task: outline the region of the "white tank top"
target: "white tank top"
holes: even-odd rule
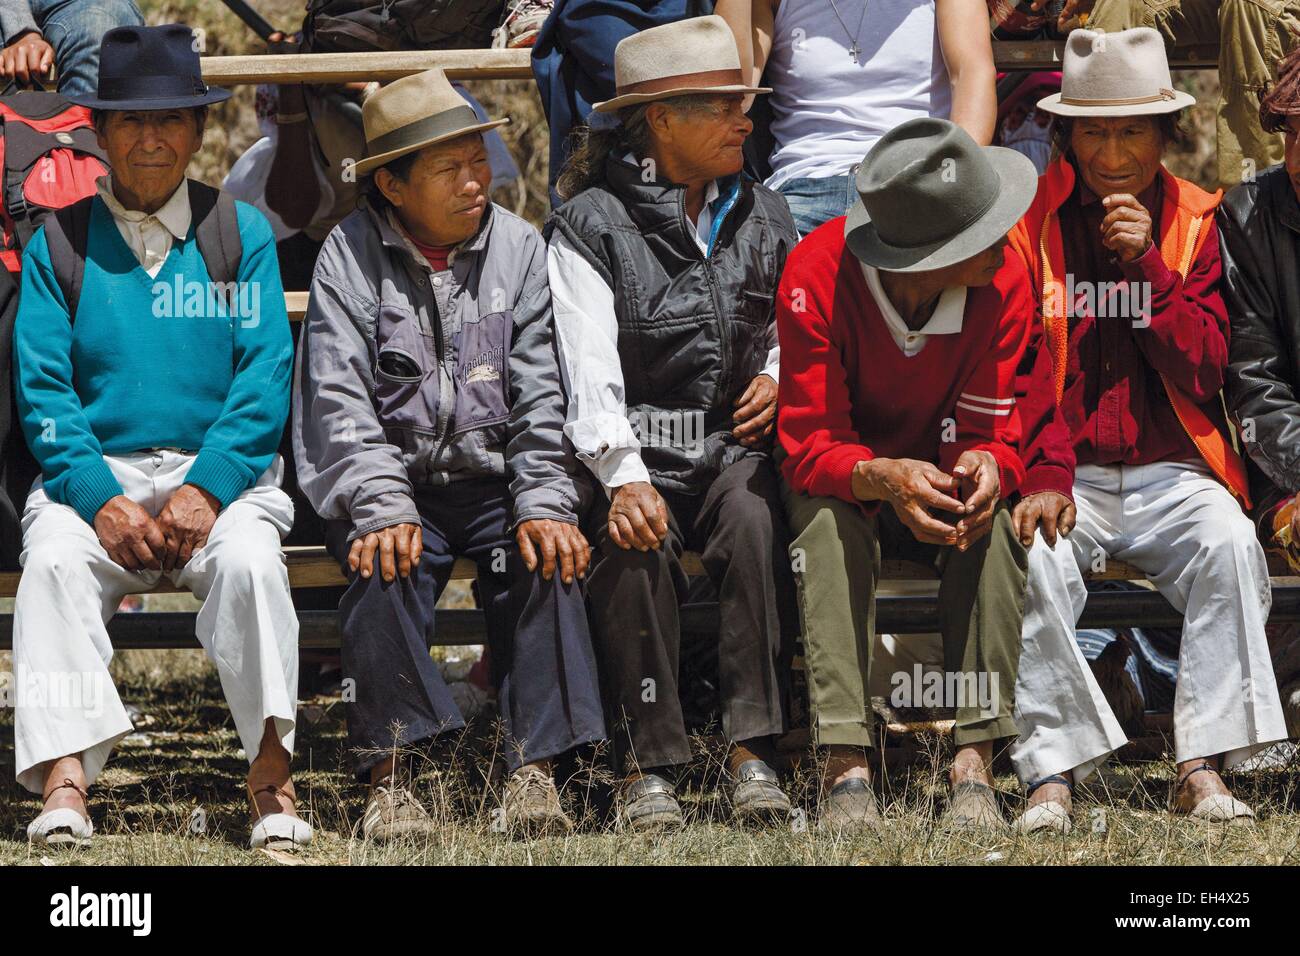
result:
[[[829,0],[780,0],[775,17],[772,49],[767,67],[775,144],[770,160],[773,172],[766,185],[775,187],[792,178],[818,178],[848,173],[884,133],[907,120],[921,116],[950,117],[951,85],[938,41],[934,0],[834,0],[844,24],[837,18]],[[849,49],[861,18],[858,63],[852,61]]]

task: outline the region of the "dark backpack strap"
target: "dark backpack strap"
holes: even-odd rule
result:
[[[212,282],[225,284],[237,281],[242,255],[242,242],[239,232],[235,202],[229,193],[194,180],[187,180],[197,243]]]
[[[44,226],[52,271],[61,290],[68,308],[70,323],[75,321],[83,279],[92,204],[94,196],[87,197],[57,211],[45,218]]]

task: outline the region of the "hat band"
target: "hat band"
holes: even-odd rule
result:
[[[1175,99],[1176,94],[1172,90],[1161,88],[1157,94],[1141,97],[1102,99],[1090,99],[1061,96],[1059,102],[1068,105],[1084,107],[1096,107],[1138,105],[1171,100]]]
[[[470,106],[462,105],[440,112],[392,130],[368,142],[368,155],[372,157],[429,141],[480,124],[478,116]]]
[[[645,80],[617,87],[617,96],[655,94],[691,87],[706,87],[745,86],[741,70],[737,68],[695,72]]]
[[[97,96],[103,100],[119,100],[126,101],[150,99],[183,98],[206,94],[210,89],[200,78],[192,75],[183,76],[173,75],[133,75],[118,77],[101,77],[98,82]]]

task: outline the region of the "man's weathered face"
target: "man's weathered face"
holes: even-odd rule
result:
[[[1296,195],[1300,200],[1300,116],[1286,116],[1284,140],[1284,160],[1289,180]]]
[[[1071,129],[1070,143],[1077,170],[1090,190],[1099,197],[1120,193],[1136,196],[1153,183],[1160,167],[1164,144],[1157,118],[1153,116],[1091,117],[1074,119]]]
[[[129,208],[156,210],[180,185],[190,160],[202,145],[203,131],[198,112],[192,108],[148,111],[107,111],[97,131],[98,142],[107,155],[119,201]]]
[[[944,289],[958,286],[977,287],[988,285],[1004,263],[1007,239],[1004,235],[993,245],[969,258],[936,271],[941,274],[940,283]]]
[[[722,94],[702,98],[688,109],[682,111],[665,104],[653,104],[646,114],[658,151],[673,158],[673,165],[683,177],[693,180],[709,180],[734,175],[744,167],[743,146],[754,125],[743,111],[744,94]]]
[[[406,180],[400,179],[383,167],[375,172],[376,183],[394,207],[399,218],[410,233],[422,242],[441,246],[457,244],[475,234],[487,208],[492,174],[482,134],[474,133],[420,150]]]

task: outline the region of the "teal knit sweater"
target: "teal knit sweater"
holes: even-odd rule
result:
[[[236,203],[243,252],[232,306],[213,288],[192,228],[184,241],[175,243],[156,277],[150,279],[124,241],[107,207],[97,196],[92,205],[83,285],[75,322],[70,322],[67,304],[52,271],[43,228],[24,250],[20,302],[14,330],[15,378],[18,410],[25,436],[43,471],[46,492],[52,500],[71,506],[90,524],[103,503],[124,492],[103,458],[151,448],[177,448],[198,452],[185,480],[215,495],[223,508],[254,483],[273,459],[286,421],[293,350],[272,232],[264,217],[248,204]]]

